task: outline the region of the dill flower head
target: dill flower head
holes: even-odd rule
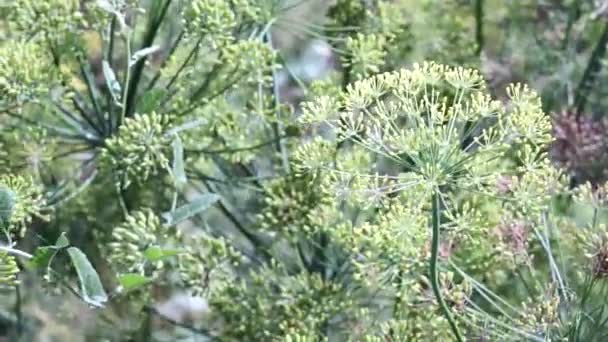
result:
[[[48,92],[50,87],[57,82],[56,75],[53,71],[53,67],[50,65],[51,57],[47,55],[42,45],[31,42],[23,42],[18,40],[10,39],[0,44],[0,103],[4,103],[12,105],[26,102],[34,99]]]
[[[30,176],[12,175],[0,175],[0,205],[2,206],[3,222],[4,229],[8,229],[9,233],[16,234],[20,236],[24,235],[27,227],[32,221],[35,216],[45,220],[49,217],[44,213],[46,203],[41,189]]]
[[[236,15],[232,8],[231,2],[214,0],[194,0],[189,2],[182,12],[183,22],[190,33],[204,36],[208,35],[214,46],[223,45],[233,40],[232,32],[237,25],[237,20]]]
[[[221,291],[214,291],[210,299],[210,305],[213,311],[226,329],[223,333],[226,337],[237,340],[283,340],[283,336],[295,332],[317,331],[321,327],[332,326],[338,317],[342,319],[348,319],[348,315],[352,313],[355,304],[341,285],[326,279],[319,273],[305,273],[289,274],[274,262],[275,265],[257,270],[255,274],[251,274],[251,281],[247,283],[234,281],[224,283]]]
[[[341,97],[321,96],[315,101],[304,104],[303,123],[329,126],[336,132],[337,139],[358,145],[402,167],[410,173],[416,175],[436,189],[450,187],[470,188],[484,183],[493,178],[500,169],[499,160],[507,157],[508,152],[527,144],[535,146],[543,145],[550,140],[550,123],[542,111],[538,96],[525,85],[512,85],[507,90],[510,100],[509,107],[489,97],[482,75],[477,70],[452,67],[429,62],[420,65],[416,63],[413,68],[378,75],[353,83]]]
[[[242,261],[242,255],[223,238],[213,238],[202,235],[198,235],[182,240],[185,245],[184,251],[177,256],[179,277],[182,286],[195,296],[207,296],[212,288],[212,282],[220,282],[230,276],[230,267],[237,267]]]
[[[528,249],[530,237],[530,228],[528,223],[521,219],[508,218],[501,220],[501,223],[495,228],[495,233],[499,241],[498,247],[504,254],[513,256],[511,260],[518,261],[522,258],[524,262],[529,261],[528,253]],[[512,266],[516,266],[515,262]]]
[[[130,214],[123,223],[116,227],[112,232],[111,240],[108,244],[108,257],[110,262],[118,273],[144,273],[146,266],[150,266],[154,269],[160,269],[163,265],[162,261],[157,261],[154,265],[146,265],[145,253],[148,248],[156,244],[166,233],[165,229],[162,225],[158,216],[157,217],[149,208]]]
[[[17,32],[23,33],[35,40],[53,44],[54,48],[58,48],[65,52],[79,47],[80,44],[74,44],[79,34],[83,32],[89,24],[86,19],[90,13],[102,11],[95,4],[83,3],[77,0],[48,0],[44,1],[30,0],[16,0],[8,2],[9,25]]]
[[[428,62],[411,68],[382,74],[355,82],[339,95],[327,94],[304,104],[300,122],[319,132],[319,136],[293,153],[301,172],[307,171],[326,175],[328,189],[342,201],[358,197],[369,203],[382,196],[376,208],[383,214],[356,225],[338,226],[332,233],[338,242],[356,255],[356,277],[378,283],[398,283],[398,272],[425,272],[431,251],[431,198],[438,200],[441,259],[457,261],[469,271],[488,275],[496,269],[489,266],[511,262],[514,255],[524,255],[530,240],[536,238],[527,230],[538,225],[554,194],[564,189],[564,179],[552,166],[544,150],[551,140],[550,121],[542,111],[539,96],[526,86],[517,84],[507,87],[508,104],[493,100],[479,71]],[[500,217],[512,217],[527,224],[523,227],[514,221],[501,226]],[[336,145],[340,152],[345,158],[335,157]],[[343,162],[348,158],[362,162]],[[361,157],[361,149],[370,155]],[[498,254],[495,247],[497,243],[501,246]]]
[[[576,235],[579,244],[585,257],[584,264],[586,269],[596,278],[603,278],[608,277],[608,229],[605,224],[600,224],[595,227],[589,227],[585,229],[579,229]]]
[[[20,283],[17,278],[19,271],[16,261],[15,257],[4,252],[0,252],[0,290],[11,287],[15,286]]]
[[[316,227],[311,216],[315,214],[315,209],[324,205],[328,205],[332,203],[331,198],[324,188],[315,184],[310,175],[303,175],[284,178],[274,182],[268,187],[268,194],[264,199],[264,208],[262,212],[259,216],[261,228],[267,231],[280,234],[284,237],[288,237],[297,238],[298,234],[311,234]]]
[[[539,336],[551,336],[551,331],[559,327],[560,323],[559,307],[560,303],[560,296],[556,293],[555,289],[548,288],[535,298],[533,297],[529,298],[523,303],[516,321],[526,332]]]
[[[348,54],[342,58],[345,67],[350,67],[354,75],[358,78],[362,78],[378,72],[380,71],[380,67],[384,64],[386,53],[387,40],[385,36],[374,34],[364,34],[360,33],[355,36],[347,38],[345,43]]]
[[[118,134],[108,139],[101,153],[101,164],[107,168],[117,173],[121,185],[126,188],[134,181],[141,182],[156,174],[162,169],[168,170],[171,141],[171,137],[165,135],[168,121],[166,117],[153,112],[149,114],[137,114],[131,118],[127,118],[124,124],[120,126]]]

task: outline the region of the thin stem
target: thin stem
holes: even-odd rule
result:
[[[106,57],[106,59],[109,64],[112,69],[113,67],[113,60],[116,30],[117,21],[116,16],[113,16],[109,29],[108,46]],[[109,106],[107,120],[101,120],[104,121],[104,129],[107,135],[111,136],[113,132],[113,125],[114,101],[111,97],[108,102]]]
[[[85,81],[86,86],[89,97],[93,106],[94,112],[99,116],[102,114],[101,107],[98,101],[96,91],[96,87],[88,70],[86,69],[84,59],[85,58],[79,57],[80,71]]]
[[[200,49],[200,45],[203,40],[204,36],[201,36],[195,44],[193,48],[180,66],[176,72],[171,78],[165,87],[166,90],[169,91],[181,73],[187,66],[191,59],[197,54],[199,49]]]
[[[597,226],[598,216],[598,208],[596,207],[595,206],[593,210],[592,223],[592,229],[594,229],[595,230]]]
[[[6,252],[6,253],[18,256],[23,257],[27,259],[32,259],[33,257],[33,255],[28,253],[8,246],[4,246],[0,245],[0,251]]]
[[[213,150],[201,149],[187,149],[186,152],[198,153],[213,154],[222,154],[239,152],[246,151],[255,150],[265,146],[271,145],[280,142],[281,140],[290,137],[287,135],[283,135],[285,136],[280,136],[274,139],[264,142],[250,146],[237,148],[230,148]]]
[[[121,115],[119,117],[117,121],[116,128],[120,127],[123,121],[127,114],[127,106],[129,94],[131,90],[129,86],[130,82],[131,72],[131,67],[129,66],[129,62],[131,58],[131,44],[130,33],[128,33],[126,37],[127,60],[127,64],[126,73],[124,84],[124,89]]]
[[[143,74],[143,70],[148,56],[144,56],[133,66],[132,78],[124,84],[127,89],[126,93],[125,106],[123,109],[125,116],[130,116],[134,110],[135,100],[137,89]],[[144,37],[144,40],[141,48],[147,48],[151,46],[164,19],[172,0],[166,0],[157,11],[152,10],[149,20],[149,25]],[[128,58],[131,59],[130,52]],[[127,67],[127,71],[131,68]]]
[[[156,84],[156,83],[160,77],[163,69],[171,58],[177,48],[185,35],[185,31],[183,30],[182,30],[172,45],[165,58],[162,62],[157,71],[155,75],[150,82],[146,88],[146,92],[152,89]]]
[[[483,4],[484,6],[484,0],[476,0],[475,5],[476,32],[477,54],[480,54],[483,50],[484,44],[483,21],[484,9]]]
[[[210,336],[210,332],[204,329],[198,328],[193,327],[183,323],[176,321],[171,318],[164,315],[155,308],[151,306],[147,305],[144,307],[144,311],[150,314],[154,315],[162,320],[175,326],[178,326],[186,329],[194,333],[205,336]]]
[[[430,279],[433,292],[442,312],[447,320],[456,339],[459,342],[463,341],[462,337],[449,309],[442,296],[439,284],[437,267],[438,261],[440,238],[439,240],[440,230],[440,215],[438,190],[434,190],[432,197],[432,238],[431,255],[429,263],[430,273]]]
[[[273,68],[272,73],[272,78],[273,96],[272,98],[275,109],[275,114],[277,118],[277,122],[272,123],[272,129],[277,141],[277,151],[280,153],[284,170],[288,174],[290,173],[289,156],[286,144],[279,138],[283,134],[284,128],[281,122],[282,118],[281,111],[280,95],[279,86],[277,82],[277,77],[275,68]],[[274,51],[273,40],[271,31],[271,27],[269,27],[265,37],[270,48],[270,49]]]

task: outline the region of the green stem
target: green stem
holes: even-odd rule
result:
[[[150,15],[148,23],[148,27],[144,37],[141,49],[150,47],[151,46],[166,15],[172,0],[167,0],[159,5],[158,2],[154,2],[155,5],[161,7],[153,7],[150,11]],[[145,56],[138,61],[133,67],[132,78],[124,85],[127,89],[126,94],[125,107],[124,109],[125,117],[130,117],[133,113],[138,86],[142,77],[144,66],[148,56]]]
[[[122,99],[122,108],[120,116],[118,118],[116,125],[116,129],[117,131],[126,117],[128,113],[127,110],[128,101],[130,90],[129,86],[131,77],[131,67],[129,66],[129,62],[131,58],[132,49],[131,48],[131,33],[129,32],[126,36],[126,43],[127,57],[126,61],[127,65],[126,70],[125,81],[123,82],[124,88]]]
[[[430,273],[430,279],[433,292],[443,314],[448,321],[455,338],[458,342],[462,342],[463,339],[447,305],[444,300],[440,290],[437,265],[438,267],[440,224],[439,196],[437,190],[434,190],[432,197],[432,238],[431,255],[429,263]]]
[[[483,0],[476,0],[475,5],[476,34],[477,52],[479,55],[483,50],[484,44],[483,21]]]
[[[597,227],[598,215],[598,208],[596,207],[595,206],[593,210],[592,223],[592,229],[595,229]]]
[[[32,259],[34,257],[33,255],[17,249],[12,248],[12,247],[0,245],[0,252],[4,252],[8,254],[10,254],[28,259]]]

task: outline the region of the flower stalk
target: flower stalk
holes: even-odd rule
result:
[[[448,321],[455,338],[459,342],[463,341],[461,334],[447,305],[441,293],[438,277],[438,260],[440,240],[440,222],[439,195],[437,190],[434,190],[432,197],[432,239],[431,254],[429,262],[430,275],[430,279],[433,292],[443,314]]]

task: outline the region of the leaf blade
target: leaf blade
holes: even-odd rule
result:
[[[107,87],[113,97],[114,101],[118,101],[121,97],[121,87],[116,77],[116,75],[110,65],[106,60],[102,60],[102,66],[103,72]]]
[[[118,276],[118,280],[120,285],[123,289],[127,291],[131,291],[135,289],[146,285],[153,281],[151,278],[135,273],[128,273],[126,274],[122,274]]]
[[[99,276],[86,256],[81,250],[75,247],[69,247],[67,251],[74,266],[79,279],[82,299],[89,304],[99,307],[103,307],[103,303],[107,301],[108,297],[101,283]]]
[[[129,67],[133,66],[141,59],[160,50],[160,46],[156,45],[155,45],[139,50],[132,55],[129,62]]]
[[[184,221],[208,209],[216,202],[222,197],[214,193],[207,193],[200,196],[196,199],[187,204],[180,207],[173,211],[164,213],[162,215],[165,219],[167,225],[174,225]]]

